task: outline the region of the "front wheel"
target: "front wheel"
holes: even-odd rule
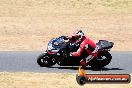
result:
[[[102,68],[110,63],[112,58],[111,54],[108,52],[102,52],[98,57],[94,59],[90,62],[90,66],[93,68],[100,68],[98,69]]]
[[[52,62],[47,54],[43,53],[44,54],[39,55],[37,59],[38,66],[39,65],[42,67],[49,67],[53,65],[53,62]]]

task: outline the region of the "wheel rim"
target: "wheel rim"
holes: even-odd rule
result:
[[[102,61],[101,59],[102,63],[102,64],[106,65],[109,61],[109,59],[105,56],[101,56]]]
[[[41,63],[46,64],[48,64],[48,60],[49,58],[50,57],[46,56],[42,58],[41,59]]]
[[[102,61],[104,60],[107,60],[107,57],[105,56],[100,56],[100,57],[96,59]]]
[[[108,58],[105,56],[101,56],[102,60],[106,60]]]

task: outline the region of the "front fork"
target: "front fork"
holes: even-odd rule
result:
[[[56,58],[56,53],[51,52],[47,50],[48,51],[43,52],[47,55],[48,55],[49,59],[51,60],[53,64],[57,64],[55,63],[57,62],[55,56]]]

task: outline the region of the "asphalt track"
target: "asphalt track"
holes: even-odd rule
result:
[[[41,67],[37,64],[36,59],[39,54],[43,52],[37,51],[0,51],[0,72],[33,72],[50,73],[48,72],[54,73],[58,73],[56,72],[63,73],[76,73],[78,68],[79,67],[71,67],[73,66],[67,67],[63,67],[56,65],[52,67],[48,68],[44,67]],[[86,72],[89,73],[132,73],[132,52],[122,52],[124,51],[120,52],[115,51],[111,52],[111,53],[113,57],[113,58],[110,64],[104,68],[103,68],[99,70],[94,70],[89,67],[86,68]]]

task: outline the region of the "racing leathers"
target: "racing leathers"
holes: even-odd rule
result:
[[[88,65],[89,60],[90,60],[95,57],[97,56],[97,52],[96,45],[93,41],[85,36],[84,35],[80,42],[80,46],[78,50],[76,52],[72,52],[71,55],[77,57],[79,57],[82,53],[83,51],[87,52],[87,58],[86,56],[85,61],[83,57],[81,61],[80,60],[81,65],[86,66]]]

